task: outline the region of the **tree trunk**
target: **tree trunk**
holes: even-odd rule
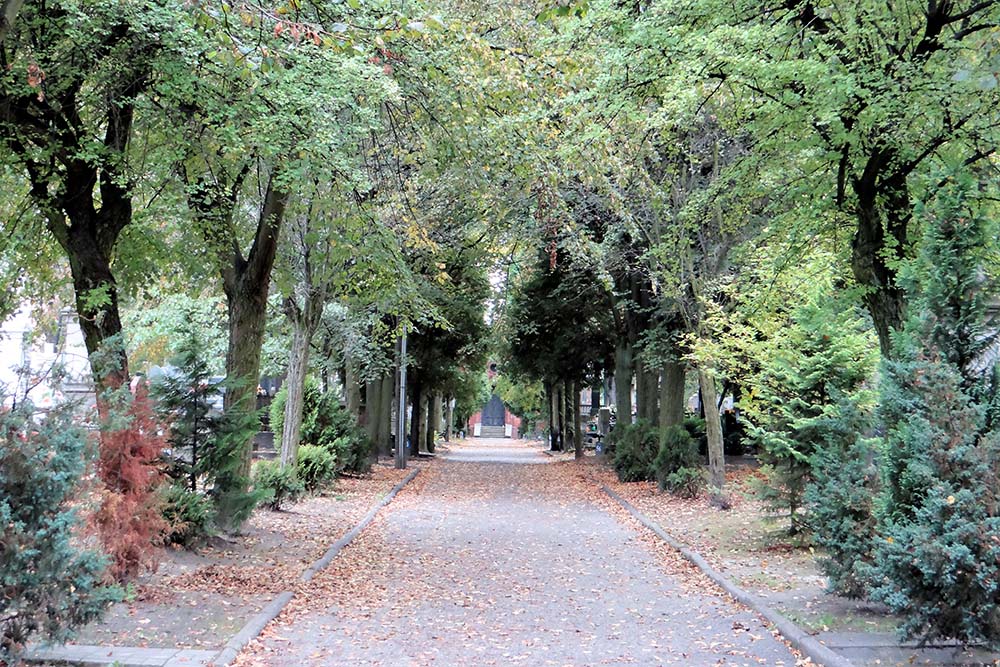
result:
[[[288,369],[285,384],[287,391],[284,413],[283,429],[281,435],[280,463],[282,467],[294,466],[296,462],[301,430],[304,402],[305,384],[308,365],[310,332],[299,317],[292,320],[293,329]]]
[[[381,417],[382,413],[381,405],[382,397],[382,390],[381,386],[383,378],[365,381],[365,430],[369,439],[373,445],[372,449],[373,457],[377,460],[380,453],[379,440],[382,427]]]
[[[410,453],[414,455],[418,453],[422,433],[421,424],[421,408],[423,399],[422,390],[418,383],[413,383],[411,393],[410,430]]]
[[[554,403],[553,387],[552,383],[545,381],[543,385],[546,401],[547,429],[548,429],[550,450],[555,450],[555,444],[556,440],[555,431],[555,419],[553,407]]]
[[[574,434],[574,449],[575,459],[582,459],[584,455],[583,442],[582,413],[580,403],[580,395],[582,388],[580,382],[573,383],[573,390],[572,394],[573,398]]]
[[[590,400],[591,404],[590,409],[589,419],[595,419],[599,416],[601,404],[601,384],[596,383],[590,387]]]
[[[685,365],[679,361],[670,361],[665,364],[661,370],[660,388],[659,427],[663,429],[683,422],[685,402],[684,390],[685,386]]]
[[[712,505],[722,509],[728,509],[730,505],[724,489],[725,481],[725,465],[723,439],[714,378],[705,370],[699,369],[699,382],[701,389],[706,422],[706,434],[708,442],[710,496]]]
[[[446,415],[445,438],[446,442],[452,441],[454,421],[454,398],[450,396],[446,397],[445,410]]]
[[[632,407],[631,396],[632,374],[632,348],[627,342],[621,341],[616,346],[614,375],[616,399],[616,416],[618,425],[625,425],[631,423]]]
[[[436,438],[441,429],[441,418],[443,406],[443,399],[441,393],[435,393],[433,399],[430,410],[431,416],[429,421],[428,438],[428,451],[434,454]]]
[[[394,404],[394,374],[390,372],[382,377],[380,385],[381,397],[379,419],[380,424],[379,431],[379,439],[376,443],[376,447],[379,454],[387,457],[391,455],[392,443]]]
[[[868,290],[862,297],[871,316],[878,338],[882,357],[891,357],[891,333],[901,328],[905,316],[906,306],[905,292],[897,283],[897,263],[904,258],[909,245],[908,234],[908,221],[912,208],[905,175],[879,182],[877,171],[866,169],[866,177],[859,180],[854,187],[858,200],[858,207],[855,215],[857,226],[852,242],[851,268],[856,281]],[[893,156],[881,154],[871,159],[889,165]],[[891,238],[886,239],[886,231]]]
[[[428,437],[430,429],[430,394],[423,390],[419,406],[420,418],[419,441],[419,447],[418,451],[421,453],[429,453],[428,442]]]
[[[344,385],[345,403],[347,411],[354,417],[355,424],[360,424],[361,418],[361,393],[357,370],[352,359],[345,359],[345,380]]]
[[[235,243],[227,265],[220,267],[227,300],[229,320],[228,325],[229,342],[226,356],[227,389],[224,399],[224,412],[237,417],[255,413],[262,344],[265,330],[270,277],[274,262],[281,222],[288,202],[288,193],[277,190],[269,183],[259,218],[254,243],[246,260]],[[236,531],[242,518],[234,514],[234,504],[226,501],[229,496],[241,496],[246,493],[250,477],[253,437],[251,433],[238,454],[240,463],[235,475],[228,476],[220,491],[217,520],[224,530]]]

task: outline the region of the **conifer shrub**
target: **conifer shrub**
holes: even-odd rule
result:
[[[697,442],[683,425],[675,425],[665,429],[660,440],[659,450],[652,464],[652,468],[660,490],[669,492],[680,497],[691,498],[696,497],[704,484],[704,478],[701,468]]]
[[[1000,423],[997,418],[997,373],[994,353],[998,333],[988,319],[987,306],[996,286],[988,271],[988,251],[996,233],[974,203],[977,183],[950,180],[929,205],[916,210],[927,226],[920,258],[904,276],[912,305],[907,323],[894,340],[893,359],[884,362],[881,409],[887,433],[882,461],[884,483],[880,503],[872,596],[904,616],[903,636],[927,641],[942,638],[1000,646]]]
[[[112,417],[100,435],[101,444],[97,470],[103,487],[100,506],[91,518],[106,552],[111,558],[108,571],[121,584],[135,578],[142,569],[156,570],[158,549],[162,544],[168,526],[162,515],[160,489],[165,479],[158,466],[167,442],[144,385],[138,385],[135,395],[123,396],[125,405],[121,407],[123,414]]]
[[[162,511],[163,517],[167,524],[165,541],[170,544],[175,544],[190,548],[200,543],[211,534],[214,518],[214,507],[210,499],[200,492],[190,490],[186,485],[178,483],[168,484],[163,492]]]
[[[806,304],[793,311],[788,327],[772,342],[770,354],[761,359],[761,370],[754,382],[753,399],[746,401],[747,431],[756,447],[765,481],[757,485],[757,492],[770,518],[784,522],[790,535],[808,535],[809,520],[805,499],[806,490],[813,478],[813,462],[815,454],[830,446],[844,448],[837,440],[843,435],[837,429],[838,398],[858,393],[873,374],[877,360],[872,334],[852,303],[828,286],[819,285]]]
[[[69,639],[74,630],[99,617],[109,604],[120,597],[120,589],[108,584],[106,573],[107,558],[96,549],[90,548],[75,535],[82,521],[76,510],[79,485],[87,466],[88,436],[73,420],[68,410],[53,410],[39,420],[34,419],[32,405],[23,402],[13,410],[0,410],[0,527],[0,663],[17,664],[26,641],[37,634],[57,643]]]
[[[851,397],[842,397],[835,410],[830,410],[831,418],[825,445],[814,454],[811,463],[811,481],[805,491],[805,503],[808,510],[809,532],[822,554],[818,560],[819,566],[827,577],[829,591],[851,598],[868,597],[874,560],[874,541],[877,527],[875,502],[879,492],[879,463],[877,439],[864,436],[871,430],[870,404],[871,392]]]
[[[278,460],[258,461],[255,466],[253,479],[255,491],[259,494],[261,504],[275,511],[280,510],[285,504],[296,501],[304,494],[305,490],[303,483],[299,480],[293,467],[282,468]]]
[[[631,424],[618,424],[612,433],[611,442],[614,448],[613,466],[620,481],[625,482],[645,481],[654,479],[653,463],[659,450],[658,428],[643,419]]]
[[[228,516],[231,525],[213,527],[227,530],[238,527],[249,517],[261,497],[250,488],[251,482],[244,467],[244,450],[259,428],[259,419],[252,405],[234,406],[222,414],[212,405],[229,387],[226,383],[212,380],[207,362],[202,353],[195,326],[188,322],[176,356],[172,360],[174,371],[154,382],[150,390],[157,400],[157,409],[161,419],[169,428],[170,455],[167,459],[168,469],[175,483],[184,484],[190,491],[203,493],[212,503],[211,517]]]
[[[360,428],[351,414],[342,404],[336,392],[322,392],[317,381],[311,377],[307,378],[303,400],[303,414],[300,438],[302,443],[319,446],[329,450],[335,457],[338,472],[346,470],[355,473],[364,473],[370,469],[373,444],[364,429]],[[283,386],[275,396],[270,407],[270,421],[272,429],[279,438],[283,429],[285,404],[287,400],[287,390]]]
[[[298,448],[296,467],[298,477],[308,492],[314,492],[326,485],[336,477],[336,461],[335,456],[332,452],[325,448],[313,445],[303,445]]]

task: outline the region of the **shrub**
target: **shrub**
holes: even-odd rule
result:
[[[335,455],[325,448],[312,445],[303,445],[298,448],[296,467],[298,476],[307,491],[314,492],[335,478],[336,474],[336,460]]]
[[[873,596],[905,616],[902,633],[926,641],[941,638],[1000,645],[1000,424],[997,413],[998,379],[993,347],[998,337],[989,310],[995,290],[988,268],[993,259],[988,250],[997,235],[986,212],[979,210],[978,182],[947,179],[931,206],[916,210],[927,226],[920,257],[905,276],[911,300],[910,317],[894,341],[893,358],[884,362],[881,411],[886,425],[885,449],[881,458],[884,482],[880,502]]]
[[[303,485],[296,475],[293,467],[282,468],[278,461],[261,461],[256,464],[254,472],[254,488],[260,495],[262,504],[275,511],[280,510],[284,504],[295,501],[301,497],[305,490]]]
[[[619,479],[624,482],[643,481],[653,479],[654,475],[652,465],[659,449],[658,435],[656,427],[643,420],[631,424],[617,425],[611,439],[615,449],[613,465]]]
[[[85,548],[73,535],[80,521],[74,508],[79,483],[86,467],[87,434],[73,422],[68,411],[53,411],[36,423],[32,417],[32,405],[23,403],[13,410],[0,412],[0,526],[4,526],[0,534],[0,663],[17,664],[25,642],[35,633],[43,633],[49,640],[60,642],[69,639],[75,629],[99,617],[109,604],[119,597],[120,589],[105,584],[106,558],[99,552]]]
[[[867,596],[871,579],[876,522],[874,506],[878,491],[878,465],[876,441],[856,435],[864,429],[858,428],[840,444],[832,443],[816,452],[812,462],[812,480],[806,490],[805,500],[809,515],[809,528],[815,544],[823,549],[824,555],[819,560],[820,568],[828,578],[828,586],[831,591],[847,597],[858,598]]]
[[[163,495],[162,513],[168,527],[165,542],[172,544],[178,544],[189,548],[197,544],[210,535],[214,514],[214,509],[211,499],[200,493],[192,491],[182,484],[175,483],[167,486]]]
[[[141,384],[134,396],[127,394],[123,416],[111,418],[100,435],[101,441],[98,475],[103,484],[101,504],[92,519],[105,550],[112,557],[108,572],[121,583],[135,578],[141,569],[154,570],[157,564],[157,547],[161,544],[168,527],[161,514],[159,490],[165,477],[157,467],[166,442],[145,389]]]
[[[757,492],[771,518],[787,520],[788,534],[797,535],[806,532],[808,524],[804,495],[812,476],[811,463],[813,455],[839,437],[836,414],[838,397],[857,393],[873,373],[877,361],[873,336],[851,302],[821,285],[806,304],[793,311],[789,325],[773,339],[770,352],[761,358],[761,369],[756,379],[753,399],[747,402],[748,432],[758,451],[766,481],[758,485]]]
[[[697,443],[686,428],[682,425],[675,425],[666,429],[662,435],[659,450],[652,464],[652,469],[661,491],[668,491],[678,496],[691,498],[697,496],[701,489],[704,479],[701,471]]]
[[[373,444],[365,431],[358,426],[353,416],[341,405],[339,396],[334,392],[321,392],[318,382],[312,378],[307,378],[303,403],[303,418],[300,438],[302,443],[320,446],[330,451],[335,457],[338,471],[345,470],[356,473],[366,472],[370,469]],[[270,421],[272,430],[280,436],[283,426],[287,390],[283,386],[276,395],[270,407]]]
[[[259,428],[259,419],[251,404],[232,406],[222,415],[212,409],[212,400],[229,387],[213,381],[193,324],[188,320],[178,354],[172,361],[177,371],[155,381],[152,388],[158,400],[157,406],[162,419],[170,428],[169,440],[172,447],[171,475],[177,481],[186,483],[191,492],[203,488],[214,507],[213,516],[228,524],[220,527],[226,530],[237,528],[247,519],[260,499],[259,495],[246,491],[250,485],[244,466],[244,450]]]

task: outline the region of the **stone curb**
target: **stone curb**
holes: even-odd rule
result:
[[[230,640],[209,665],[213,667],[228,667],[247,644],[257,637],[270,622],[275,619],[294,596],[294,591],[283,591],[272,602],[253,618]],[[384,507],[419,473],[420,468],[414,469],[374,506],[369,511],[354,527],[334,543],[321,558],[316,561],[300,575],[299,580],[303,583],[309,582],[335,558],[341,550],[353,541],[372,521],[380,509]]]
[[[601,485],[602,490],[644,525],[698,568],[734,599],[758,613],[775,626],[782,636],[793,646],[815,662],[825,667],[856,667],[853,663],[819,642],[785,617],[767,605],[758,597],[739,587],[727,577],[715,569],[701,556],[665,532],[659,525],[648,518],[626,500],[605,485]]]

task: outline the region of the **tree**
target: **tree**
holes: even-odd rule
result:
[[[913,202],[943,185],[925,177],[947,164],[980,165],[994,154],[1000,124],[991,110],[997,105],[996,52],[991,35],[1000,18],[1000,2],[858,2],[848,5],[810,0],[793,0],[762,5],[757,2],[658,3],[637,20],[633,75],[638,87],[666,85],[680,91],[693,91],[698,98],[728,100],[723,111],[747,133],[754,150],[746,158],[746,197],[767,196],[770,209],[790,227],[819,222],[816,232],[835,235],[840,219],[853,224],[849,264],[875,326],[883,355],[891,354],[890,332],[899,328],[906,317],[906,298],[897,278],[898,263],[911,255],[920,235],[913,220]],[[762,181],[772,185],[765,194],[757,190]]]

